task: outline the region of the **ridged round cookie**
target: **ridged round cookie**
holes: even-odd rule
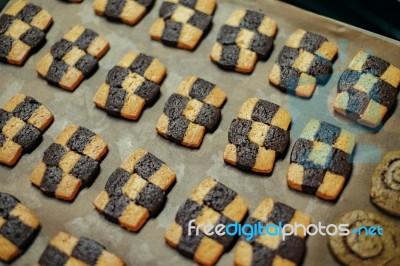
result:
[[[356,210],[342,215],[337,219],[336,224],[349,224],[350,235],[344,236],[337,234],[333,236],[329,236],[329,246],[331,251],[338,260],[345,265],[400,265],[400,231],[393,222],[390,221],[375,213]],[[377,235],[366,235],[363,229],[360,234],[352,232],[353,229],[358,229],[363,226],[368,227],[374,226],[383,228],[382,231],[382,236]]]
[[[372,185],[370,194],[372,202],[384,211],[396,216],[400,216],[400,151],[394,151],[385,155],[383,159],[376,169],[374,174],[372,178]]]

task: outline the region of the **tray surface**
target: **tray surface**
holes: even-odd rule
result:
[[[94,14],[91,1],[87,0],[80,4],[67,4],[61,1],[31,0],[50,12],[54,18],[54,23],[47,35],[47,42],[41,50],[29,58],[23,67],[0,64],[0,107],[17,92],[26,93],[46,105],[54,113],[55,121],[45,133],[43,142],[30,154],[23,156],[14,168],[0,167],[0,190],[14,195],[37,214],[42,224],[42,229],[28,251],[15,261],[14,265],[31,265],[38,260],[49,240],[60,231],[65,231],[77,237],[84,236],[89,237],[103,244],[110,251],[124,258],[128,265],[193,265],[191,261],[184,258],[166,244],[163,238],[165,230],[173,220],[179,207],[197,185],[207,176],[211,176],[239,193],[249,204],[251,212],[267,195],[310,215],[315,223],[332,224],[341,213],[357,209],[372,211],[386,216],[369,201],[372,174],[383,155],[392,150],[400,149],[399,127],[400,121],[399,105],[395,107],[393,114],[379,130],[367,129],[333,113],[332,103],[336,94],[336,85],[341,73],[355,54],[363,49],[391,62],[395,66],[400,67],[400,48],[398,42],[307,12],[277,1],[235,1],[219,0],[212,29],[194,52],[167,47],[150,39],[148,31],[157,17],[162,1],[158,0],[153,8],[141,22],[133,27],[109,21]],[[167,203],[161,213],[154,219],[150,219],[139,233],[131,233],[108,221],[94,209],[92,202],[104,186],[109,176],[131,152],[138,148],[144,148],[166,162],[177,174],[177,181],[168,195]],[[349,130],[357,135],[353,174],[338,201],[334,203],[322,200],[314,196],[291,190],[287,187],[285,176],[289,163],[290,151],[305,125],[312,118],[326,121]],[[287,108],[292,114],[291,143],[285,158],[277,160],[272,176],[265,176],[246,173],[224,163],[222,156],[226,144],[229,126],[242,103],[251,96],[268,100]],[[45,196],[30,184],[29,177],[37,163],[41,160],[44,151],[69,122],[87,127],[101,136],[109,145],[109,152],[101,164],[101,172],[92,186],[81,191],[73,203],[67,203]],[[189,75],[196,75],[217,84],[227,92],[229,98],[222,111],[222,121],[214,133],[206,135],[199,150],[178,146],[156,134],[155,125],[170,94],[174,92],[182,80]],[[161,88],[161,96],[155,104],[144,111],[139,121],[134,122],[108,116],[93,104],[92,99],[99,86],[103,83],[108,72],[127,51],[141,52],[158,58],[168,69],[168,74]],[[340,48],[339,55],[334,65],[334,73],[326,85],[317,87],[313,97],[307,100],[283,93],[269,84],[267,78],[275,59],[290,33],[300,27],[325,36],[331,41],[338,43]],[[279,28],[273,51],[268,61],[259,61],[254,72],[250,75],[223,71],[209,61],[209,55],[219,30],[232,11],[240,7],[263,12],[277,21]],[[66,31],[79,22],[103,35],[111,44],[111,49],[101,61],[99,70],[89,79],[84,81],[73,93],[50,86],[38,76],[34,68],[41,57],[50,50],[51,45],[62,37]],[[314,236],[308,238],[304,265],[332,265],[337,263],[328,250],[326,237]],[[221,257],[218,265],[233,265],[233,250]],[[399,220],[389,217],[399,225]]]

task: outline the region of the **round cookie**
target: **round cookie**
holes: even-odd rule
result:
[[[337,220],[335,224],[349,224],[350,235],[344,236],[337,234],[333,236],[329,236],[329,246],[331,251],[338,260],[345,265],[400,265],[400,257],[397,255],[400,254],[400,231],[395,224],[379,215],[374,213],[358,210],[342,214]],[[363,230],[360,235],[351,231],[354,229],[358,229],[362,226],[369,227],[374,226],[383,228],[383,235],[366,235]]]
[[[400,216],[400,150],[391,152],[385,155],[383,159],[376,169],[374,174],[372,178],[372,185],[370,195],[372,202],[384,211],[391,214],[396,216]]]

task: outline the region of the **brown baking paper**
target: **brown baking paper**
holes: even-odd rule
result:
[[[381,157],[389,151],[400,148],[399,127],[400,122],[399,105],[379,131],[369,130],[333,113],[332,105],[336,92],[336,85],[341,73],[355,54],[362,49],[370,52],[389,61],[396,66],[400,67],[399,42],[388,39],[296,8],[278,1],[218,1],[212,29],[194,52],[167,47],[150,39],[148,31],[157,17],[162,1],[157,1],[154,7],[138,25],[133,27],[109,21],[94,14],[91,1],[87,0],[80,4],[68,4],[61,1],[31,0],[47,10],[54,16],[54,23],[47,35],[47,42],[41,50],[29,58],[23,67],[0,64],[0,106],[18,92],[26,93],[46,105],[54,113],[55,121],[45,133],[43,142],[30,154],[24,155],[14,168],[0,167],[0,191],[13,194],[38,215],[42,225],[41,231],[27,252],[15,261],[14,265],[31,265],[37,261],[51,238],[59,231],[65,231],[77,237],[84,236],[92,238],[123,258],[130,265],[193,265],[191,261],[182,257],[165,243],[163,236],[166,229],[173,220],[180,205],[205,176],[211,176],[241,194],[253,210],[264,197],[270,196],[310,215],[314,222],[331,223],[343,212],[358,209],[373,211],[386,216],[370,202],[369,195],[372,174]],[[177,181],[169,193],[167,202],[161,213],[154,219],[149,220],[139,233],[131,233],[108,221],[94,209],[92,202],[104,186],[109,176],[132,151],[139,147],[147,149],[168,164],[177,174]],[[327,121],[349,130],[357,135],[354,170],[348,183],[338,201],[334,203],[322,200],[314,196],[291,190],[287,187],[285,176],[292,146],[311,117]],[[228,142],[227,135],[230,124],[242,103],[249,97],[257,97],[271,101],[287,108],[292,113],[291,144],[285,157],[277,161],[272,175],[265,176],[246,173],[224,163],[223,150]],[[89,128],[105,139],[109,145],[109,152],[101,164],[101,172],[92,186],[81,191],[74,202],[68,203],[45,196],[29,182],[29,176],[42,157],[44,151],[68,123],[75,123]],[[164,103],[187,75],[196,75],[217,84],[227,92],[228,100],[222,111],[222,120],[217,130],[212,134],[207,134],[200,149],[190,149],[174,144],[156,134],[155,125],[162,112]],[[145,110],[139,121],[135,122],[110,117],[104,112],[96,108],[92,101],[93,96],[105,79],[108,72],[127,51],[138,51],[157,57],[168,69],[168,75],[161,88],[161,96],[153,106]],[[275,60],[287,37],[298,27],[323,35],[340,46],[339,55],[334,65],[334,74],[325,86],[319,86],[311,99],[302,99],[283,93],[269,84],[267,78]],[[209,54],[220,28],[232,11],[240,7],[261,11],[277,21],[279,29],[272,54],[266,62],[259,62],[251,75],[223,71],[209,61]],[[110,41],[111,49],[100,62],[100,68],[90,79],[86,80],[72,93],[49,85],[36,74],[35,67],[39,60],[66,31],[77,23],[93,29]],[[331,265],[337,263],[328,251],[327,240],[324,236],[308,237],[304,265]],[[233,250],[220,258],[219,265],[233,265]]]

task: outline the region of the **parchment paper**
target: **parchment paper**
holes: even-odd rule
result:
[[[14,168],[0,167],[0,191],[13,194],[38,215],[42,224],[42,229],[28,251],[15,261],[14,265],[31,265],[37,262],[49,240],[59,231],[65,231],[77,237],[87,236],[105,245],[107,249],[124,258],[128,265],[193,265],[192,261],[185,259],[164,243],[163,234],[172,221],[180,205],[205,176],[209,175],[241,194],[253,210],[264,197],[269,196],[311,215],[314,222],[331,223],[343,212],[358,209],[377,212],[386,216],[371,203],[369,197],[372,173],[383,155],[389,151],[400,148],[399,128],[400,116],[398,107],[380,130],[371,130],[364,128],[333,113],[332,103],[336,94],[336,82],[351,59],[359,50],[363,49],[387,60],[399,67],[400,62],[398,42],[307,12],[278,1],[229,1],[219,0],[212,29],[195,51],[191,52],[164,46],[160,42],[151,41],[148,32],[150,27],[157,17],[162,1],[158,0],[152,10],[138,25],[133,27],[108,21],[103,17],[96,16],[92,8],[92,1],[86,0],[80,4],[67,4],[60,1],[31,0],[51,12],[55,21],[47,35],[47,43],[38,53],[30,57],[23,67],[0,64],[0,106],[18,92],[26,93],[46,105],[54,113],[55,121],[44,135],[44,140],[34,152],[23,156]],[[170,192],[166,206],[157,218],[149,220],[140,233],[131,233],[108,221],[93,208],[92,201],[103,188],[110,174],[133,150],[140,147],[145,148],[166,162],[177,174],[177,182]],[[353,173],[339,200],[335,203],[324,201],[314,196],[291,190],[286,185],[285,175],[289,162],[291,148],[310,118],[327,121],[356,133],[358,144],[355,153]],[[230,123],[235,116],[241,104],[249,97],[259,97],[286,107],[292,113],[291,144],[285,157],[277,161],[272,175],[265,176],[246,173],[224,163],[223,152]],[[68,203],[45,196],[29,183],[29,176],[42,157],[44,151],[68,123],[75,123],[87,127],[103,137],[109,143],[109,153],[101,164],[101,173],[91,187],[81,191],[73,203]],[[165,102],[187,75],[196,75],[219,85],[228,93],[228,100],[222,111],[222,120],[217,130],[212,134],[207,134],[200,149],[194,150],[176,145],[161,137],[155,132],[155,124],[161,114]],[[103,83],[108,72],[127,51],[140,51],[158,58],[168,67],[168,75],[161,88],[161,97],[152,107],[145,110],[138,123],[111,117],[94,106],[92,99],[99,86]],[[307,100],[283,93],[269,84],[267,78],[274,61],[289,35],[299,27],[323,35],[340,46],[339,55],[334,65],[334,74],[325,86],[319,86],[311,99]],[[240,7],[264,12],[277,21],[279,29],[272,54],[267,62],[259,62],[251,75],[223,71],[209,61],[209,54],[221,26],[233,10]],[[48,85],[45,80],[39,78],[34,68],[39,60],[66,31],[79,22],[93,29],[110,41],[111,49],[100,62],[100,68],[93,77],[85,81],[72,93]],[[304,265],[333,265],[337,263],[328,250],[326,236],[308,237]],[[233,250],[220,258],[219,265],[233,265]],[[399,219],[389,218],[399,224]]]

